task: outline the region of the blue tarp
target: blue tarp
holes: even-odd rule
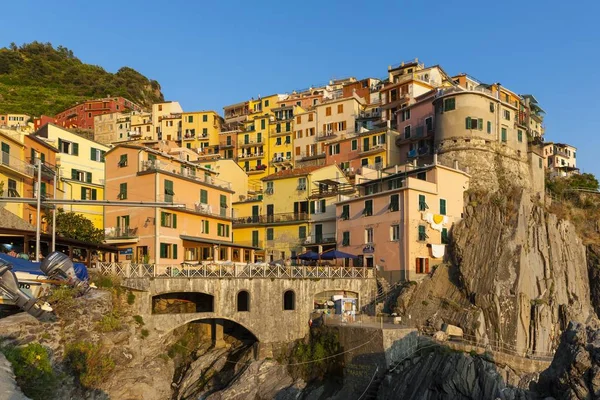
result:
[[[25,272],[38,275],[44,275],[40,268],[40,263],[13,257],[3,253],[0,253],[0,259],[5,261],[13,265],[13,271],[16,272],[16,271]],[[89,278],[87,267],[82,263],[74,263],[74,270],[76,275],[78,279],[83,280],[88,280]]]

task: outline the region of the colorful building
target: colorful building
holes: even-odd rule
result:
[[[196,112],[186,112],[182,113],[182,146],[194,149],[198,149],[201,153],[212,154],[219,144],[219,135],[223,122],[223,118],[218,115],[215,111],[200,111]]]
[[[42,164],[40,191],[42,199],[50,199],[54,198],[54,179],[58,172],[57,157],[58,150],[40,137],[33,135],[24,135],[24,150],[26,159],[33,167],[33,174],[24,180],[24,193],[23,197],[37,198],[38,194],[38,187],[37,182],[38,178],[36,164],[36,160],[40,160]],[[33,204],[24,205],[23,219],[35,226],[37,219],[37,207]],[[42,230],[46,231],[47,225],[42,220]],[[62,192],[57,191],[57,198],[62,198]],[[48,213],[49,209],[44,207],[43,213]],[[58,176],[56,177],[58,183]],[[56,189],[58,190],[58,184]]]
[[[294,164],[294,146],[293,142],[294,134],[294,106],[290,105],[276,107],[272,109],[274,117],[270,119],[268,150],[269,148],[268,157],[269,164],[273,173],[283,170],[293,168]]]
[[[317,129],[317,112],[315,108],[309,110],[305,110],[298,106],[295,113],[294,126],[295,133],[294,142],[294,159],[296,167],[321,166],[325,165],[325,141],[316,141]]]
[[[461,219],[463,207],[463,192],[469,188],[469,175],[459,170],[436,164],[402,171],[389,170],[380,178],[365,181],[357,185],[358,196],[337,203],[337,249],[358,256],[357,263],[369,268],[380,266],[378,274],[390,282],[418,280],[422,278],[432,270],[433,266],[443,262],[446,256],[445,249],[452,226]]]
[[[94,117],[94,140],[100,143],[107,145],[117,142],[130,139],[131,133],[131,114],[136,112],[126,113],[116,112],[118,113],[101,114]]]
[[[29,115],[23,114],[0,114],[0,128],[27,128],[29,122],[31,118]]]
[[[243,124],[235,122],[229,123],[223,125],[219,134],[219,155],[224,159],[228,159],[232,160],[237,161],[238,150],[237,149],[237,144],[238,136],[241,131]]]
[[[576,157],[577,147],[562,143],[546,142],[543,147],[543,154],[548,172],[553,176],[566,176],[579,173],[576,163]]]
[[[147,135],[152,137],[153,140],[180,140],[181,132],[181,125],[178,124],[180,116],[183,110],[179,103],[174,101],[164,101],[166,102],[155,103],[152,107],[151,117],[152,135]],[[164,124],[161,122],[165,119],[173,121],[173,123]],[[166,127],[170,128],[166,131],[161,130]]]
[[[433,156],[434,144],[434,112],[433,101],[437,92],[433,90],[415,98],[413,103],[410,104],[396,113],[396,124],[399,134],[395,142],[399,150],[399,158],[398,163],[402,165],[406,163],[416,161],[421,164],[430,162]]]
[[[37,130],[46,123],[51,123],[65,128],[94,129],[94,118],[98,115],[118,112],[135,111],[142,111],[142,107],[123,97],[116,97],[112,98],[106,98],[89,100],[71,107],[59,113],[52,119],[50,117],[44,116],[34,122],[34,128]]]
[[[0,129],[0,144],[1,148],[0,155],[0,180],[3,184],[3,196],[16,198],[27,197],[32,197],[32,193],[27,193],[25,189],[25,181],[32,179],[34,169],[32,165],[25,161],[24,152],[24,134],[14,129]],[[5,209],[21,218],[24,216],[24,207],[23,203],[14,202],[8,202],[1,205]]]
[[[90,140],[52,124],[47,124],[33,134],[58,150],[56,163],[60,165],[59,172],[59,187],[64,199],[73,200],[100,200],[104,199],[105,168],[104,157],[109,147],[97,142]],[[65,211],[78,213],[91,220],[96,228],[103,229],[103,206],[76,204],[74,205],[67,205],[63,207]]]
[[[184,206],[180,208],[166,206],[149,208],[121,207],[107,207],[105,211],[107,243],[116,245],[120,250],[119,261],[146,262],[164,264],[197,263],[203,261],[215,261],[226,260],[240,262],[253,262],[256,248],[232,243],[231,197],[234,193],[229,182],[219,179],[216,171],[159,151],[129,144],[121,144],[106,153],[106,200],[165,202]]]

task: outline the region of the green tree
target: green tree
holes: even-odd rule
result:
[[[102,243],[104,239],[104,232],[100,229],[95,228],[92,222],[80,214],[73,212],[65,212],[63,209],[59,208],[56,217],[56,233],[62,237],[80,240],[92,243]],[[49,216],[45,216],[50,230],[52,226],[52,218]]]

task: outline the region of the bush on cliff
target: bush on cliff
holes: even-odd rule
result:
[[[338,371],[341,367],[340,357],[335,356],[341,352],[341,347],[337,335],[331,330],[325,327],[312,328],[308,342],[298,342],[293,350],[289,366],[291,374],[298,375],[307,382],[315,379],[322,380],[325,376]]]
[[[55,397],[55,392],[58,384],[58,380],[52,368],[52,364],[47,349],[38,343],[32,343],[22,347],[12,347],[4,348],[3,351],[6,357],[11,363],[17,382],[25,395],[35,400],[42,399],[50,399]]]
[[[64,360],[67,367],[78,380],[81,385],[87,388],[95,388],[108,377],[111,372],[115,367],[114,361],[104,350],[100,345],[90,343],[81,341],[70,344],[66,346]]]

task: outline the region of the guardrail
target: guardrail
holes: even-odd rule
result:
[[[126,278],[269,278],[292,279],[364,279],[373,277],[372,270],[362,267],[313,266],[291,266],[271,265],[262,263],[258,264],[252,264],[225,262],[221,264],[212,263],[190,264],[162,264],[108,263],[98,262],[96,267],[102,275],[114,275]]]

